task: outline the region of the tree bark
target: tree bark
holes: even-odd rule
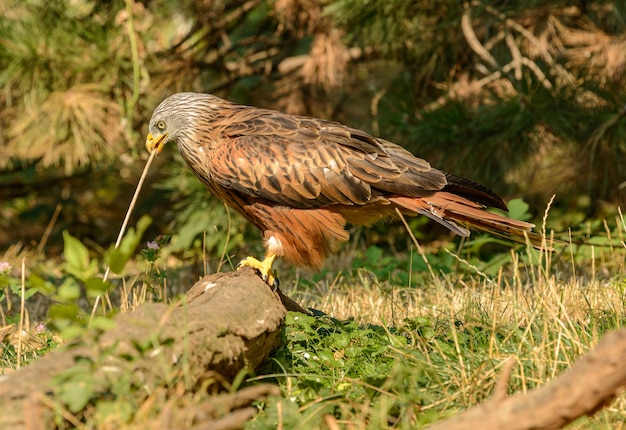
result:
[[[116,315],[113,320],[116,326],[103,332],[92,331],[81,340],[53,351],[16,372],[0,378],[0,429],[30,429],[50,428],[54,413],[53,408],[65,384],[80,384],[85,382],[67,375],[69,369],[86,369],[86,379],[102,384],[95,393],[94,402],[99,394],[111,389],[105,385],[118,377],[130,375],[136,386],[149,391],[156,389],[171,372],[183,372],[188,385],[200,387],[210,378],[227,384],[243,369],[256,369],[280,342],[280,333],[287,311],[277,291],[272,291],[250,268],[239,271],[207,276],[194,285],[179,305],[145,303],[132,312]],[[214,423],[216,428],[236,428],[256,410],[248,407],[253,399],[277,393],[277,387],[266,385],[215,398],[216,404],[203,409],[202,426]]]

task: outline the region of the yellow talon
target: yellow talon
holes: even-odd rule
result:
[[[278,288],[279,282],[277,277],[275,271],[272,270],[272,266],[275,259],[277,255],[267,255],[262,262],[251,256],[247,257],[238,264],[237,268],[239,269],[243,267],[250,267],[256,270],[259,274],[262,279],[271,287],[275,289]]]

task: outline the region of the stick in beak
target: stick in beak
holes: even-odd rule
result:
[[[146,140],[146,149],[150,152],[156,150],[158,156],[162,150],[165,144],[168,134],[166,133],[160,135],[155,139],[152,133],[148,133]]]

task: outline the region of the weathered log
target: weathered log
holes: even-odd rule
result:
[[[455,430],[479,428],[486,430],[506,429],[511,430],[546,430],[559,429],[581,416],[593,414],[605,406],[626,388],[626,329],[607,333],[595,348],[575,362],[574,365],[550,383],[523,394],[508,396],[505,391],[514,361],[509,362],[504,368],[501,381],[497,384],[493,397],[484,403],[471,408],[451,418],[443,420],[427,428],[431,430]]]
[[[149,391],[164,381],[164,372],[184,372],[187,383],[200,388],[208,378],[229,383],[243,368],[254,369],[265,360],[280,340],[280,331],[287,311],[278,293],[273,291],[250,268],[235,272],[207,276],[194,285],[180,305],[145,303],[132,312],[114,316],[114,328],[101,332],[93,331],[76,343],[51,352],[27,366],[0,379],[0,429],[31,429],[48,428],[53,415],[52,406],[66,384],[81,384],[81,380],[70,376],[63,382],[68,369],[82,368],[89,379],[97,381],[98,392],[107,392],[106,384],[119,375],[132,375],[133,385]],[[217,406],[204,408],[204,414],[208,410],[219,410],[221,415],[202,419],[201,423],[206,424],[212,419],[235,423],[251,415],[240,394],[230,409],[224,405],[224,397],[217,399]],[[276,387],[256,388],[255,396],[276,392]],[[233,413],[227,416],[222,413],[233,409]]]

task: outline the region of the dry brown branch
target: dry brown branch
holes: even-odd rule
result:
[[[92,332],[76,345],[54,351],[24,368],[0,379],[0,402],[2,409],[0,416],[0,429],[46,428],[55,413],[71,420],[72,416],[59,401],[59,375],[85,361],[93,363],[93,377],[104,386],[119,375],[131,375],[139,381],[142,390],[152,393],[164,390],[162,382],[164,373],[183,372],[188,385],[198,387],[210,385],[211,381],[220,381],[227,386],[242,369],[255,369],[264,361],[277,344],[286,312],[278,292],[273,292],[250,268],[235,272],[207,276],[194,285],[182,303],[170,306],[158,303],[145,303],[132,312],[117,315],[114,319],[115,327],[100,334]],[[273,386],[262,386],[234,393],[211,396],[209,400],[186,408],[175,401],[169,402],[157,418],[158,422],[169,424],[163,427],[149,425],[145,428],[179,428],[181,422],[191,422],[199,428],[238,428],[255,413],[250,405],[253,400],[276,394],[278,389]],[[176,399],[176,392],[168,392],[164,396]]]
[[[282,75],[286,75],[298,71],[309,60],[310,54],[304,54],[286,58],[279,63],[276,70]],[[350,61],[360,60],[364,56],[372,54],[373,49],[369,48],[364,49],[356,47],[352,47],[347,50],[348,57]]]
[[[445,105],[450,100],[458,99],[459,100],[466,100],[478,94],[483,87],[502,79],[502,72],[506,73],[510,71],[513,66],[511,62],[502,67],[502,71],[498,70],[478,80],[471,80],[465,79],[459,80],[453,83],[445,94],[424,106],[424,112],[431,112]]]
[[[472,27],[470,13],[468,8],[462,17],[461,24],[461,28],[464,36],[468,44],[473,51],[480,57],[489,64],[494,67],[498,68],[498,63],[488,50],[482,45]]]
[[[626,329],[607,333],[594,349],[578,360],[574,365],[555,380],[526,394],[511,396],[505,396],[502,380],[508,380],[508,373],[512,364],[507,363],[502,372],[502,378],[498,383],[491,399],[456,416],[430,426],[428,430],[455,430],[477,428],[485,430],[495,429],[520,430],[543,430],[558,429],[584,415],[592,415],[613,400],[626,386]]]
[[[514,76],[517,81],[522,80],[522,55],[512,35],[507,32],[505,39],[506,44],[510,51],[512,56],[511,64],[514,70]]]
[[[538,65],[533,61],[526,57],[522,57],[522,63],[532,71],[545,88],[550,89],[552,88],[552,85]]]
[[[528,55],[523,55],[520,46],[513,36],[514,31],[519,33],[527,43],[531,44],[545,61],[550,65],[550,74],[559,77],[564,82],[573,82],[571,75],[564,71],[561,65],[556,64],[546,47],[542,45],[538,38],[518,23],[514,22],[492,8],[487,8],[488,11],[502,21],[502,28],[484,43],[479,40],[471,21],[471,9],[467,7],[461,19],[461,30],[470,49],[479,57],[482,62],[476,65],[477,70],[487,75],[480,79],[458,79],[447,88],[447,92],[424,107],[424,112],[430,112],[443,106],[450,100],[464,100],[475,99],[485,86],[490,85],[496,89],[500,94],[514,94],[518,92],[505,75],[513,70],[513,78],[519,82],[522,78],[523,67],[526,67],[540,82],[546,89],[550,89],[554,86],[547,78],[539,65]],[[504,42],[511,55],[512,60],[501,67],[490,51],[496,47],[500,42]],[[488,66],[495,70],[488,74]]]

